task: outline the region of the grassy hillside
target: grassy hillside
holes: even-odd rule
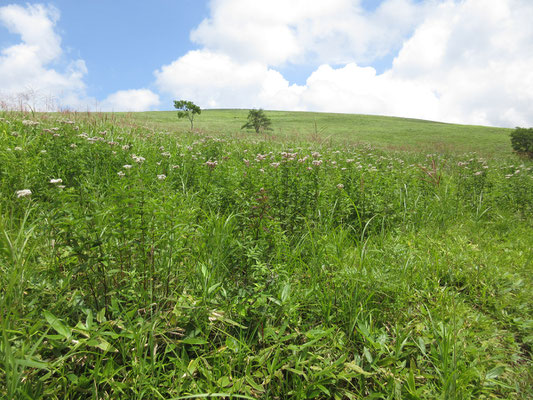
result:
[[[273,130],[269,135],[273,140],[310,141],[338,144],[347,143],[364,143],[386,149],[449,152],[469,152],[474,151],[489,155],[505,153],[510,155],[511,149],[509,135],[510,129],[465,125],[449,124],[422,120],[365,115],[302,112],[266,111],[273,124]],[[241,126],[245,123],[248,110],[205,110],[195,119],[195,128],[204,132],[233,135],[243,133]],[[117,114],[134,122],[155,126],[159,129],[171,131],[180,130],[187,131],[190,127],[187,119],[178,120],[176,111],[167,112],[150,112],[123,114]]]
[[[533,162],[505,152],[491,157],[457,151],[476,144],[447,140],[450,152],[390,150],[390,129],[414,139],[426,126],[441,129],[443,138],[460,128],[448,125],[374,117],[323,115],[322,122],[338,128],[336,140],[296,132],[278,140],[249,133],[235,134],[246,111],[214,111],[203,113],[198,133],[178,129],[172,113],[117,115],[44,114],[33,116],[7,112],[0,116],[0,399],[190,399],[195,398],[264,399],[533,399],[532,339],[533,300]],[[291,126],[302,131],[314,114],[272,113],[275,128]],[[362,126],[367,121],[367,130],[382,135],[375,148],[344,139]],[[504,130],[494,130],[489,141],[494,147]],[[481,137],[491,129],[463,127]]]

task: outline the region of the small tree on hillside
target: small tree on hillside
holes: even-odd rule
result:
[[[526,155],[533,158],[533,128],[522,128],[518,127],[513,131],[511,133],[511,140],[512,146],[514,151],[520,154]]]
[[[174,101],[174,106],[178,111],[178,118],[182,118],[187,117],[191,124],[191,132],[193,129],[193,123],[195,114],[201,115],[201,108],[190,101],[184,100],[180,100],[178,101]]]
[[[252,128],[255,129],[256,133],[262,132],[266,130],[272,130],[271,125],[271,120],[267,117],[262,109],[253,109],[249,111],[247,123],[242,126],[241,129],[245,128],[248,129]]]

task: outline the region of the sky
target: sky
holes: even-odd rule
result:
[[[0,0],[0,108],[25,106],[40,110],[125,111],[173,110],[173,100],[190,100],[203,108],[260,108],[272,110],[316,111],[396,116],[457,123],[511,127],[533,125],[533,0],[156,0],[26,1]]]

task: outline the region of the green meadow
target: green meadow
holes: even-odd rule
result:
[[[509,139],[511,129],[466,125],[451,124],[421,120],[367,115],[327,113],[274,111],[266,112],[273,123],[273,131],[268,133],[268,138],[277,141],[302,142],[308,141],[332,144],[365,144],[391,150],[437,151],[442,153],[453,152],[468,152],[473,151],[487,155],[495,155],[510,154],[512,150]],[[204,132],[214,132],[233,136],[242,134],[241,126],[246,122],[248,110],[203,110],[201,115],[195,117],[195,129]],[[148,112],[124,114],[118,113],[114,116],[134,123],[150,125],[157,129],[186,131],[191,128],[187,119],[177,120],[175,110],[166,112]]]
[[[205,110],[195,121],[194,131],[173,112],[97,114],[79,113],[47,114],[0,113],[0,397],[10,399],[529,399],[533,397],[532,341],[533,328],[533,161],[512,154],[508,129],[460,125],[376,116],[267,111],[274,131],[261,134],[239,129],[246,121],[247,110]]]

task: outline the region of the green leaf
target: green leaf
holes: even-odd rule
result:
[[[16,364],[27,367],[41,369],[49,370],[49,363],[38,360],[26,359],[16,359]]]
[[[264,392],[265,390],[262,386],[258,385],[253,379],[253,378],[248,375],[246,375],[245,378],[246,382],[254,389],[259,392]]]
[[[43,314],[46,320],[51,327],[59,334],[69,340],[72,334],[71,329],[68,327],[60,320],[51,313],[48,311],[44,311]]]
[[[370,376],[374,374],[363,370],[363,368],[353,362],[349,362],[351,363],[346,363],[344,366],[349,369],[353,371],[366,376]]]
[[[203,345],[208,343],[205,339],[199,338],[187,338],[180,341],[180,342],[184,344],[195,345]]]
[[[489,371],[487,373],[485,377],[488,380],[496,379],[497,378],[503,373],[505,369],[503,366],[498,366],[500,367],[496,367]]]

